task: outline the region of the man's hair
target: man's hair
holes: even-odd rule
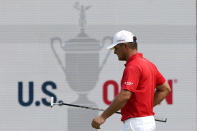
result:
[[[133,36],[133,42],[129,42],[128,44],[131,49],[137,49],[137,37],[135,36]]]

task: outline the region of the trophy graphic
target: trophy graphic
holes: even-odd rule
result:
[[[85,13],[91,6],[85,6],[81,5],[81,7],[78,2],[74,6],[74,8],[80,11],[80,16],[79,20],[80,32],[76,37],[67,41],[63,42],[61,38],[55,37],[51,39],[51,47],[54,54],[59,64],[64,72],[66,77],[66,81],[68,82],[70,88],[78,94],[78,99],[71,104],[86,105],[84,106],[96,107],[96,104],[87,98],[88,92],[92,90],[95,86],[98,80],[99,75],[108,58],[110,54],[110,51],[107,52],[106,55],[101,64],[99,62],[99,51],[103,48],[106,41],[112,42],[112,38],[108,36],[104,37],[101,41],[91,38],[85,33],[86,17]],[[68,131],[91,131],[96,130],[91,127],[91,122],[94,117],[98,115],[98,111],[85,110],[76,108],[68,107]],[[62,62],[59,56],[54,47],[54,44],[56,44],[59,43],[61,47],[65,54],[64,63]]]

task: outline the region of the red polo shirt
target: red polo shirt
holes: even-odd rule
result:
[[[155,89],[157,85],[161,85],[166,81],[165,79],[157,69],[157,67],[152,63],[146,59],[144,58],[142,53],[136,53],[136,54],[129,58],[125,65],[126,66],[122,77],[121,84],[121,89],[128,90],[132,92],[132,96],[121,110],[122,118],[121,120],[123,121],[129,118],[140,117],[154,115],[153,108],[153,102]]]

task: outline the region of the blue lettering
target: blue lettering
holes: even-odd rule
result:
[[[19,101],[20,105],[25,106],[30,106],[32,104],[33,100],[33,99],[34,91],[33,93],[34,83],[33,82],[29,82],[29,100],[26,102],[24,102],[23,97],[23,82],[18,82],[18,103]]]
[[[57,88],[55,83],[51,81],[47,81],[43,83],[42,88],[43,93],[50,97],[54,97],[54,102],[58,101],[57,100],[57,98],[55,94],[48,90],[47,91],[47,86],[49,86],[53,89],[56,89]],[[50,106],[50,102],[49,100],[48,102],[46,98],[42,98],[42,103],[47,106]]]

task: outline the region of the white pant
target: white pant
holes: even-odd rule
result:
[[[122,131],[155,131],[156,128],[154,116],[145,116],[147,117],[142,117],[130,118],[124,121],[124,122],[123,126]]]

